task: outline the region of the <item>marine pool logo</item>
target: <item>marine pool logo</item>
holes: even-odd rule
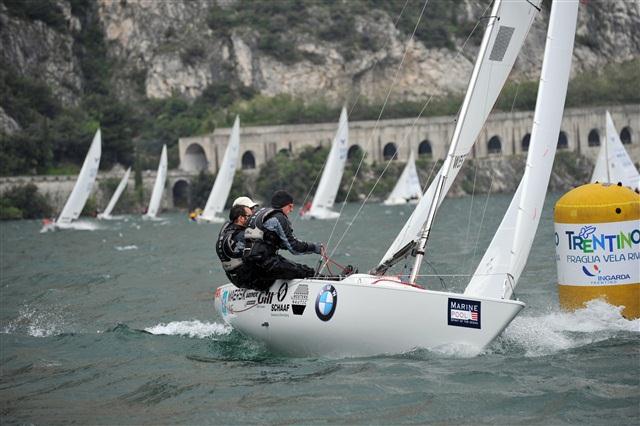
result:
[[[338,297],[336,289],[332,285],[328,284],[329,285],[325,285],[319,293],[316,300],[315,306],[315,310],[317,315],[319,319],[326,322],[330,320],[334,314],[337,306]]]
[[[448,298],[448,325],[452,326],[481,329],[481,302],[477,301],[453,298]]]

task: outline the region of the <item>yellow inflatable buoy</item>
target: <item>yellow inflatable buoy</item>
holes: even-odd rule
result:
[[[593,183],[581,186],[568,192],[556,202],[554,214],[559,300],[562,307],[570,310],[582,307],[588,301],[601,298],[613,305],[624,306],[622,313],[627,318],[640,318],[640,195],[629,188],[621,185]]]

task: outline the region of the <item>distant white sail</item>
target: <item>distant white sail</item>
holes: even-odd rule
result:
[[[592,177],[591,182],[596,182],[617,184],[619,182],[626,186],[636,189],[640,188],[640,176],[632,161],[622,143],[613,122],[609,110],[606,113],[606,135],[603,146],[600,149]]]
[[[569,0],[553,2],[531,135],[531,141],[527,157],[525,172],[514,197],[495,235],[465,291],[465,295],[506,299],[510,298],[524,268],[534,239],[543,206],[557,146],[557,136],[560,130],[570,72],[578,9],[578,0]]]
[[[159,208],[164,190],[167,173],[167,154],[166,145],[163,145],[160,162],[158,168],[157,175],[152,194],[148,208],[145,217],[152,218],[156,218]]]
[[[213,186],[204,209],[198,220],[203,220],[213,222],[223,222],[226,220],[218,216],[223,210],[230,192],[234,177],[237,168],[240,146],[240,121],[238,116],[236,116],[227,147],[224,155]]]
[[[329,219],[338,217],[340,214],[332,210],[343,174],[346,161],[348,145],[348,120],[346,108],[343,107],[341,112],[338,129],[334,138],[329,155],[310,209],[304,216],[319,219]]]
[[[73,189],[59,216],[56,221],[57,224],[68,224],[79,217],[92,190],[98,171],[101,154],[101,132],[99,128],[95,134],[93,140]]]
[[[416,167],[413,150],[411,152],[408,161],[403,171],[391,193],[383,204],[386,205],[398,205],[405,204],[412,201],[418,201],[422,195],[422,189]]]
[[[101,219],[106,219],[110,218],[112,212],[116,204],[127,185],[131,169],[130,166],[126,171],[115,191],[112,196],[106,208],[102,213],[97,216]]]
[[[446,176],[441,191],[442,196],[436,202],[438,207],[454,181],[479,134],[511,70],[533,21],[538,12],[540,0],[530,1],[496,1],[492,10],[478,56],[456,125],[448,155],[440,171],[427,190],[414,211],[381,260],[381,265],[389,261],[406,246],[417,239],[421,229],[425,223],[436,194],[437,187],[441,175]]]

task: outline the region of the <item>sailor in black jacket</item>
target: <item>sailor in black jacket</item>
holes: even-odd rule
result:
[[[243,258],[246,264],[254,267],[254,273],[264,281],[255,285],[266,291],[276,279],[288,279],[314,277],[314,269],[302,264],[295,263],[278,254],[278,250],[285,249],[295,255],[313,253],[321,254],[321,244],[300,241],[294,236],[290,221],[287,216],[293,209],[293,198],[287,191],[279,190],[274,193],[271,202],[271,208],[262,208],[252,216],[245,232],[245,246]]]
[[[243,288],[252,288],[254,280],[253,269],[245,264],[242,257],[245,246],[244,233],[247,224],[252,214],[250,207],[242,205],[236,205],[231,208],[229,215],[229,222],[224,224],[219,234],[216,244],[216,252],[222,263],[223,268],[227,276],[234,285]]]

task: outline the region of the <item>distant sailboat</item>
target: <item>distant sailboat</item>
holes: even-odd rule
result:
[[[73,189],[56,221],[45,224],[41,232],[45,232],[57,228],[71,228],[73,221],[79,217],[93,188],[97,176],[101,155],[101,132],[99,128],[96,132]]]
[[[150,219],[155,219],[159,210],[163,192],[165,185],[167,173],[167,154],[166,145],[163,145],[160,161],[158,168],[157,175],[152,194],[147,211],[143,218]]]
[[[197,221],[203,221],[217,223],[226,222],[225,218],[218,216],[223,210],[230,192],[237,166],[239,154],[240,135],[240,118],[236,116],[227,147],[220,167],[203,212],[197,217]]]
[[[112,196],[106,208],[102,213],[98,214],[98,219],[103,219],[108,220],[112,219],[111,213],[120,197],[127,185],[131,169],[130,166],[126,171],[115,191]]]
[[[348,119],[346,109],[343,107],[341,112],[338,129],[331,146],[328,158],[310,208],[303,214],[302,218],[327,219],[333,219],[338,217],[339,213],[332,210],[343,174],[346,162],[348,143]]]
[[[422,191],[416,166],[413,151],[411,151],[410,156],[404,169],[391,193],[383,204],[386,205],[401,205],[409,203],[417,203],[420,199],[422,195]]]
[[[606,111],[606,135],[603,146],[600,149],[592,177],[591,182],[609,183],[616,184],[619,182],[623,185],[636,189],[640,189],[640,175],[624,147],[612,120],[610,113]]]

